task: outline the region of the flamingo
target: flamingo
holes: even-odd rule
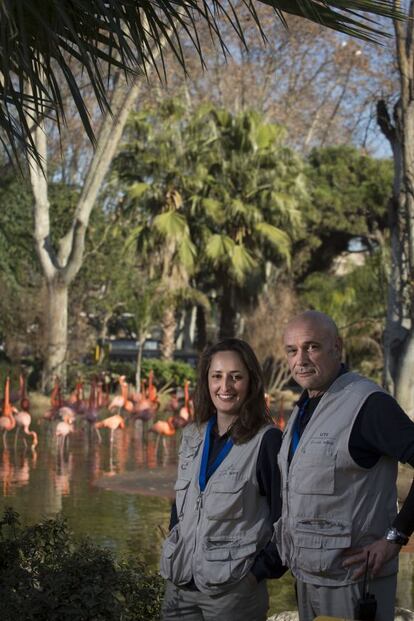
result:
[[[192,416],[191,407],[191,401],[189,395],[189,386],[190,382],[186,379],[184,382],[184,405],[180,409],[178,413],[173,418],[173,423],[176,428],[181,428],[185,426],[189,423]]]
[[[55,432],[55,436],[57,441],[57,445],[62,453],[63,451],[69,435],[71,433],[74,431],[73,424],[73,420],[69,414],[64,415],[64,419],[59,422],[56,427]]]
[[[166,449],[166,437],[170,437],[175,435],[176,431],[174,424],[174,417],[172,416],[165,420],[159,420],[154,423],[148,431],[158,434],[157,443],[157,447],[161,438],[162,444],[164,449]]]
[[[0,418],[0,427],[3,431],[3,445],[6,450],[7,446],[6,437],[7,433],[15,428],[16,424],[13,414],[18,411],[11,405],[10,400],[10,378],[8,375],[5,380],[4,395],[2,410],[2,415]]]
[[[38,437],[36,432],[29,429],[31,422],[31,416],[29,412],[25,410],[21,410],[23,411],[18,411],[15,415],[16,428],[15,437],[15,446],[17,446],[17,441],[19,432],[22,427],[24,434],[31,436],[33,438],[31,448],[32,452],[35,450],[38,444]],[[26,445],[26,440],[24,439],[25,447]]]
[[[120,414],[116,414],[94,424],[95,428],[97,432],[100,444],[102,440],[99,429],[104,428],[110,429],[110,443],[113,444],[113,434],[118,428],[123,429],[125,428],[125,422],[123,418]]]
[[[284,416],[284,409],[283,404],[284,406],[284,401],[283,397],[282,397],[278,415],[276,419],[275,424],[281,431],[285,431],[284,430],[286,426],[286,422]]]
[[[87,422],[89,426],[89,430],[90,432],[93,426],[99,438],[99,431],[96,429],[95,424],[98,419],[98,414],[99,404],[101,400],[100,398],[102,395],[102,384],[97,385],[96,380],[93,380],[91,384],[90,389],[88,401],[88,406],[84,414],[84,418]]]
[[[83,382],[79,378],[76,383],[74,391],[71,394],[68,399],[69,404],[76,412],[81,413],[85,412],[86,406],[86,401],[84,397],[84,387]]]
[[[128,412],[132,412],[134,408],[133,402],[129,399],[128,390],[128,384],[126,381],[126,377],[123,375],[119,377],[119,382],[121,390],[121,394],[114,397],[111,402],[108,406],[108,411],[117,410],[119,415],[122,408]]]
[[[43,415],[43,419],[51,421],[57,417],[59,409],[62,407],[63,403],[60,386],[60,380],[56,375],[54,385],[50,397],[50,402],[51,406]]]
[[[148,383],[147,396],[151,402],[156,402],[157,400],[157,390],[153,382],[154,374],[153,370],[151,368],[150,370],[148,379]]]

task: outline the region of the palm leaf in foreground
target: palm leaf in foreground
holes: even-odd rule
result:
[[[243,40],[243,33],[236,12],[230,1],[214,0],[173,0],[0,0],[0,138],[7,150],[23,146],[36,152],[30,131],[32,123],[37,124],[43,115],[53,116],[59,124],[64,120],[64,105],[60,84],[63,75],[87,133],[93,142],[94,137],[85,100],[73,69],[74,63],[81,67],[91,83],[97,100],[102,109],[109,108],[107,81],[114,71],[120,68],[127,72],[146,72],[147,67],[156,64],[154,51],[159,52],[161,68],[164,61],[160,40],[165,40],[185,70],[185,62],[180,43],[180,35],[189,36],[201,59],[203,54],[197,34],[197,27],[201,19],[208,23],[212,37],[217,39],[226,52],[226,44],[221,35],[220,22],[229,21],[237,35]],[[370,15],[379,15],[400,19],[403,15],[395,8],[393,0],[342,0],[322,2],[318,0],[260,0],[274,8],[278,18],[285,22],[284,13],[302,17],[350,35],[373,41],[380,39],[384,34]],[[260,30],[260,24],[251,0],[241,0],[253,16]]]

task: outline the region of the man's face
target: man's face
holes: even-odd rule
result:
[[[284,334],[284,345],[288,362],[293,378],[303,389],[307,389],[310,397],[315,397],[324,393],[336,377],[340,369],[342,345],[340,339],[329,326],[322,321],[298,318],[289,324]]]

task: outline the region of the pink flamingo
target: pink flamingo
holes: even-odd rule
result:
[[[15,446],[17,446],[17,442],[18,436],[20,429],[23,429],[24,434],[32,437],[33,438],[31,446],[31,450],[34,451],[38,444],[38,437],[36,432],[29,429],[31,422],[31,416],[29,412],[22,410],[23,411],[18,411],[15,415],[16,428],[15,439]],[[27,445],[25,438],[24,440],[25,447]]]
[[[153,382],[154,377],[154,373],[152,369],[151,368],[149,372],[148,383],[147,396],[150,401],[152,402],[156,402],[157,400],[157,390]]]
[[[84,395],[84,384],[79,378],[76,383],[74,391],[70,395],[68,399],[68,404],[72,407],[75,412],[82,413],[86,410],[86,401]]]
[[[56,375],[54,385],[50,397],[50,407],[43,415],[43,419],[50,421],[55,420],[58,414],[59,408],[61,408],[63,404],[62,394],[61,396],[60,381]]]
[[[175,435],[176,431],[174,424],[174,417],[172,416],[165,420],[159,420],[154,423],[149,430],[149,431],[157,434],[158,436],[156,444],[157,448],[161,438],[163,448],[166,450],[166,437],[170,437]]]
[[[119,382],[121,390],[121,394],[114,397],[111,402],[108,406],[108,411],[117,410],[119,415],[122,409],[128,412],[132,412],[134,408],[133,402],[129,399],[128,390],[128,384],[125,376],[119,376]]]
[[[55,436],[57,441],[57,445],[62,453],[63,452],[65,445],[68,440],[68,436],[74,431],[73,422],[73,411],[69,408],[62,407],[59,411],[60,411],[63,419],[57,425],[55,431]],[[66,408],[69,412],[65,412]],[[62,413],[61,411],[65,411]]]
[[[7,446],[6,437],[7,433],[15,428],[16,422],[13,413],[18,411],[11,405],[10,398],[10,377],[7,376],[5,381],[4,394],[3,404],[2,409],[2,415],[0,418],[0,427],[3,431],[3,445],[6,450]]]
[[[98,420],[98,413],[101,394],[102,388],[102,384],[97,385],[96,380],[93,380],[91,384],[90,389],[88,401],[88,406],[84,414],[84,418],[89,426],[89,432],[93,428],[96,432],[99,439],[100,437],[99,432],[95,425]]]
[[[123,429],[125,428],[125,422],[123,418],[120,414],[116,414],[96,423],[94,425],[98,435],[99,441],[101,444],[102,440],[99,429],[106,428],[110,430],[110,443],[113,444],[113,434],[118,428]]]
[[[184,405],[180,409],[178,414],[174,415],[173,419],[173,423],[176,428],[181,428],[187,425],[192,417],[192,413],[191,402],[189,394],[189,386],[190,382],[186,379],[184,382]]]

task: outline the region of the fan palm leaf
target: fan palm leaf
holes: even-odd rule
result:
[[[19,144],[37,153],[31,135],[31,124],[37,124],[45,114],[55,118],[59,124],[64,118],[64,107],[62,91],[62,75],[80,115],[84,128],[93,142],[94,136],[86,103],[76,76],[79,66],[88,77],[101,109],[109,109],[107,81],[115,69],[145,73],[148,66],[156,64],[156,55],[163,66],[163,43],[171,49],[185,69],[185,62],[179,39],[184,34],[191,40],[201,59],[203,54],[197,32],[199,20],[207,22],[212,36],[226,49],[220,28],[222,21],[230,22],[237,35],[244,42],[242,29],[231,1],[205,0],[92,0],[0,0],[0,136],[6,149],[16,150]],[[384,34],[372,19],[367,19],[366,14],[401,18],[402,14],[395,8],[392,0],[342,0],[320,2],[320,0],[260,0],[274,8],[278,18],[285,22],[284,13],[302,17],[350,35],[373,41],[377,40]],[[250,0],[242,1],[261,29],[254,5]]]

